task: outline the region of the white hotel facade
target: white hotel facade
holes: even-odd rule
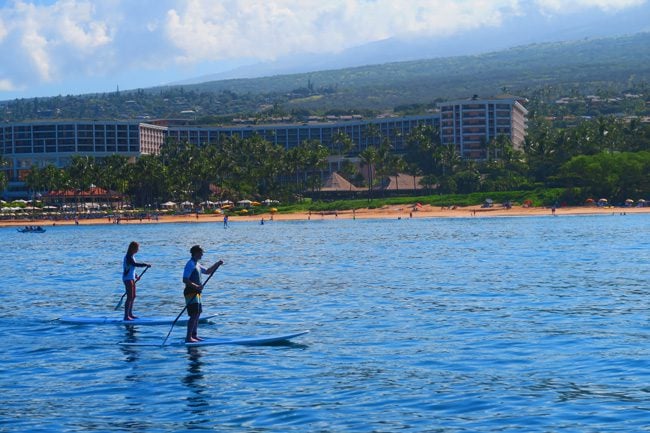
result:
[[[100,158],[115,154],[123,155],[133,161],[141,155],[157,154],[167,139],[183,141],[199,146],[211,143],[218,143],[222,136],[236,136],[246,138],[257,135],[275,144],[289,149],[306,140],[317,140],[334,150],[333,137],[339,132],[345,133],[356,144],[353,152],[359,152],[371,145],[379,145],[379,138],[368,134],[371,124],[379,130],[381,136],[390,140],[394,153],[404,152],[407,138],[411,131],[422,124],[440,130],[440,140],[443,145],[455,145],[463,158],[478,160],[485,159],[486,143],[500,135],[508,136],[516,148],[522,144],[525,134],[527,112],[519,98],[506,98],[458,100],[439,104],[440,113],[433,113],[428,115],[317,123],[239,126],[219,127],[180,126],[163,120],[149,123],[109,121],[48,121],[0,123],[0,153],[9,164],[3,168],[10,182],[10,190],[19,189],[32,166],[43,167],[49,164],[59,167],[66,167],[74,154]],[[330,171],[335,171],[338,164],[331,164]],[[12,194],[6,190],[3,195],[9,199]]]
[[[489,99],[481,99],[474,97],[466,100],[455,100],[439,104],[440,112],[440,137],[442,145],[456,145],[462,158],[472,160],[484,160],[487,156],[487,143],[500,136],[507,136],[511,141],[514,148],[521,148],[526,134],[528,112],[523,104],[525,100],[513,97],[504,97]]]

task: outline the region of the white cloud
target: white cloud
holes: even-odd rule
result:
[[[484,26],[496,26],[500,24],[504,16],[518,13],[518,0],[468,0],[451,2],[447,0],[411,0],[407,3],[390,0],[332,0],[324,2],[319,0],[234,0],[223,2],[216,2],[209,0],[190,0],[167,12],[167,34],[171,43],[181,50],[180,59],[191,62],[200,59],[215,59],[246,56],[262,58],[273,58],[295,52],[332,52],[369,42],[396,36],[419,35],[447,35]]]
[[[2,19],[0,19],[0,42],[5,38],[8,33],[8,31]]]
[[[26,83],[54,81],[61,78],[71,70],[84,69],[84,63],[87,59],[92,61],[98,50],[110,44],[111,37],[107,23],[90,1],[62,0],[49,5],[43,5],[17,0],[9,6],[0,9],[0,34],[0,47],[3,57],[12,59],[11,65],[4,68],[13,80],[22,80]]]
[[[20,90],[10,81],[12,80],[4,79],[0,79],[0,91],[7,91],[5,92]]]
[[[447,36],[487,27],[498,27],[505,21],[524,16],[534,8],[548,15],[568,14],[587,9],[595,9],[610,12],[645,4],[647,0],[411,0],[403,2],[392,0],[59,0],[11,0],[0,4],[0,55],[9,61],[0,62],[0,89],[26,87],[91,77],[112,77],[125,71],[132,75],[172,68],[176,69],[243,59],[269,60],[289,55],[299,56],[304,53],[330,53],[392,37]]]
[[[561,0],[536,0],[536,3],[542,12],[559,14],[574,13],[583,9],[594,8],[600,9],[606,12],[613,12],[645,4],[647,0],[573,0],[569,1]]]

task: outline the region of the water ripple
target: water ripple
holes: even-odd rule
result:
[[[541,432],[556,431],[625,432],[646,430],[650,422],[650,390],[646,283],[650,278],[650,251],[647,247],[647,215],[621,217],[416,219],[395,221],[335,220],[283,223],[233,223],[227,231],[217,224],[132,225],[53,227],[39,239],[2,228],[2,269],[14,268],[14,251],[23,251],[22,280],[8,280],[0,295],[4,308],[0,321],[0,335],[7,349],[0,353],[0,428],[4,431],[130,431],[389,432]],[[202,243],[207,263],[222,258],[226,263],[204,290],[206,313],[219,314],[212,324],[201,325],[202,335],[241,335],[310,328],[312,332],[293,343],[258,347],[119,347],[119,341],[162,341],[170,327],[69,326],[54,319],[74,315],[110,316],[122,292],[118,269],[129,241],[141,242],[139,258],[155,264],[139,284],[135,310],[151,315],[175,317],[183,308],[181,273],[191,244]],[[177,325],[170,338],[181,338],[185,329]]]

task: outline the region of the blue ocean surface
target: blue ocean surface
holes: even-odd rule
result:
[[[0,266],[5,278],[0,294],[0,431],[13,432],[171,432],[202,430],[228,432],[647,432],[650,425],[650,351],[649,346],[650,216],[613,214],[605,216],[372,220],[320,220],[289,222],[232,222],[227,230],[219,223],[137,224],[48,227],[44,234],[18,233],[15,228],[0,228]],[[204,246],[206,266],[222,258],[225,263],[204,288],[204,314],[219,314],[212,324],[200,324],[199,335],[206,337],[273,334],[308,329],[312,332],[285,344],[265,346],[126,347],[119,342],[161,342],[171,330],[170,340],[183,338],[185,326],[67,325],[56,319],[67,316],[122,316],[114,308],[122,294],[121,261],[131,240],[142,244],[136,259],[154,265],[139,282],[135,310],[139,316],[177,316],[183,308],[181,273],[193,243]]]

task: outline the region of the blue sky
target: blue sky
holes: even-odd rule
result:
[[[603,27],[624,17],[634,16],[650,24],[649,0],[406,0],[96,0],[0,0],[0,100],[29,97],[105,92],[155,86],[231,70],[240,66],[304,55],[328,55],[389,39],[404,40],[462,37],[491,30],[507,31],[507,27],[518,21],[517,31],[521,31],[523,23],[535,16],[534,41],[552,40],[559,24],[568,36],[567,23],[584,31],[576,35],[600,36]],[[593,17],[599,17],[599,27],[593,26]],[[486,44],[481,50],[488,51],[492,48]]]

